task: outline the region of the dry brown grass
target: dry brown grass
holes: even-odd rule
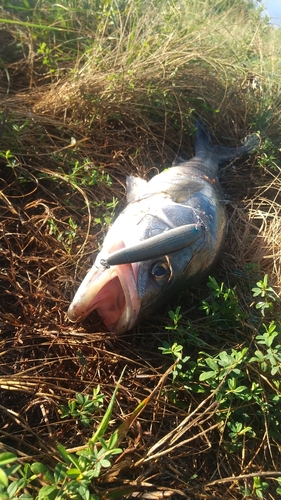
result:
[[[201,113],[205,105],[221,112],[216,116],[207,110],[204,117],[221,143],[232,138],[232,145],[248,133],[248,118],[259,108],[261,96],[249,94],[244,85],[247,71],[241,71],[230,85],[221,74],[222,65],[205,57],[206,66],[202,68],[202,59],[190,67],[185,59],[176,87],[164,73],[153,83],[168,95],[155,109],[155,94],[149,99],[141,77],[130,90],[129,72],[108,87],[109,70],[94,74],[85,66],[78,77],[64,77],[53,83],[37,82],[37,87],[26,88],[26,79],[20,80],[10,96],[2,96],[1,109],[5,118],[2,125],[0,143],[2,152],[11,151],[13,158],[1,158],[0,227],[1,271],[0,277],[1,317],[0,360],[0,450],[15,451],[23,461],[44,459],[51,467],[57,458],[56,441],[73,450],[85,443],[93,429],[83,429],[75,420],[61,421],[56,408],[79,392],[90,394],[99,382],[109,401],[123,367],[127,366],[115,407],[112,426],[116,426],[151,392],[161,378],[166,362],[157,349],[167,321],[159,312],[136,327],[133,333],[117,338],[107,332],[95,314],[82,325],[71,325],[66,318],[66,311],[73,293],[87,270],[106,229],[93,223],[94,217],[102,217],[105,205],[95,207],[94,202],[109,203],[114,196],[121,200],[120,209],[125,202],[125,176],[129,173],[149,177],[171,162],[180,152],[191,156],[193,139],[187,133],[192,126],[191,107]],[[102,475],[97,484],[101,491],[127,484],[135,486],[135,498],[164,498],[240,498],[237,477],[245,484],[261,467],[266,435],[251,459],[246,448],[244,464],[225,456],[215,416],[217,408],[214,395],[206,399],[187,395],[184,410],[173,406],[165,392],[160,391],[132,427],[124,445],[124,452],[110,471]],[[252,165],[260,159],[258,151],[255,157],[239,163],[224,174],[223,183],[229,200],[229,234],[219,271],[226,282],[231,281],[234,270],[240,270],[248,263],[257,263],[261,274],[268,273],[270,281],[280,293],[281,238],[280,197],[280,170],[260,169]],[[101,183],[93,187],[75,183],[70,174],[75,161],[84,164],[86,157],[97,170],[110,174],[112,181],[110,188]],[[70,244],[66,236],[70,217],[78,223],[77,234]],[[11,75],[20,75],[23,61],[10,66]],[[200,313],[193,307],[191,319],[201,322]],[[273,479],[275,465],[265,453]],[[148,60],[146,80],[153,65]],[[58,232],[54,233],[51,221],[55,222]],[[86,179],[89,168],[80,172]],[[193,485],[189,478],[196,475]],[[202,284],[202,294],[208,293]]]

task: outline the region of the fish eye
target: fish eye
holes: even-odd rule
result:
[[[158,262],[154,264],[153,265],[151,269],[151,274],[159,285],[164,285],[168,280],[170,276],[170,269],[166,262]]]

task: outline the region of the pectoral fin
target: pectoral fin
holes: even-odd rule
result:
[[[137,177],[131,176],[127,176],[126,181],[127,198],[127,202],[130,203],[137,200],[141,198],[147,187],[147,181],[143,179]]]

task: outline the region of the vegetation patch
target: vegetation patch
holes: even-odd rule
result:
[[[251,499],[276,499],[281,497],[280,440],[280,370],[281,208],[280,30],[272,27],[254,2],[243,0],[138,1],[26,0],[3,1],[0,10],[0,263],[0,498],[97,500],[126,498]],[[259,133],[260,147],[255,153],[220,170],[227,205],[228,235],[222,254],[211,276],[196,289],[186,291],[136,326],[132,332],[118,337],[106,331],[95,312],[83,324],[75,325],[67,321],[66,312],[74,293],[89,268],[112,220],[125,205],[125,178],[130,174],[148,179],[171,164],[177,157],[190,158],[193,154],[195,119],[201,115],[218,143],[235,147],[248,133]]]

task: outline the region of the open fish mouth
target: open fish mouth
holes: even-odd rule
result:
[[[140,301],[136,284],[137,274],[136,264],[126,264],[107,268],[98,268],[94,265],[81,284],[68,310],[68,317],[72,322],[81,321],[94,310],[96,310],[108,330],[118,333],[125,332],[133,327],[137,319],[140,309]]]

